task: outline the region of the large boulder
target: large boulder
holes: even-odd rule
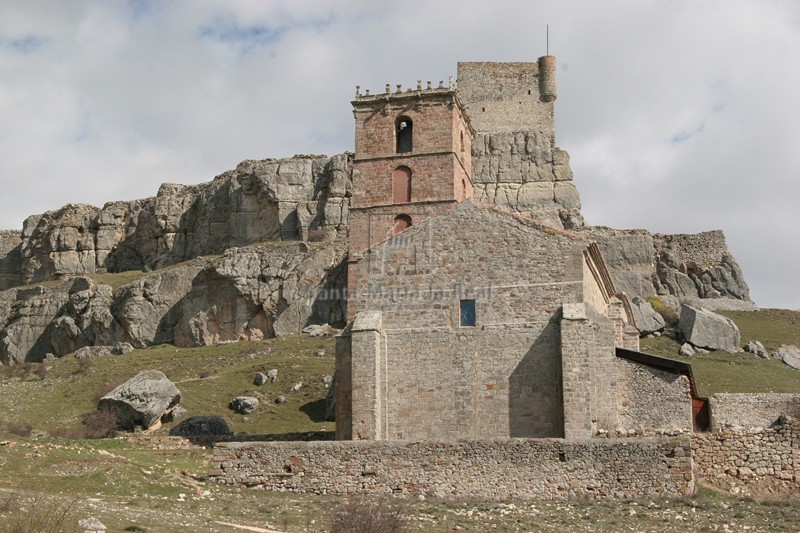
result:
[[[149,429],[159,426],[161,419],[180,402],[181,394],[175,385],[162,372],[155,370],[145,370],[136,375],[101,398],[98,404],[98,410],[114,410],[117,414],[119,428],[131,430],[136,428]]]
[[[194,416],[185,420],[170,430],[169,434],[172,436],[183,436],[188,437],[210,435],[232,435],[232,432],[227,423],[221,416]]]
[[[796,369],[800,369],[800,348],[792,345],[782,345],[774,352],[773,357],[783,362],[789,366]]]
[[[646,300],[638,297],[634,297],[631,302],[631,306],[636,324],[636,326],[641,335],[646,335],[663,330],[666,324],[662,316],[654,310],[651,304]]]
[[[240,396],[233,399],[229,404],[229,408],[240,414],[249,414],[253,412],[258,408],[259,400],[254,397]]]
[[[703,308],[699,308],[687,305],[682,305],[678,328],[684,339],[694,346],[711,350],[722,350],[733,353],[739,352],[741,337],[738,328],[732,320],[728,318]]]

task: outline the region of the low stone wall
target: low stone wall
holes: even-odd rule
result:
[[[787,393],[740,394],[724,393],[713,394],[709,400],[710,406],[712,429],[717,430],[727,426],[758,427],[769,427],[783,415],[800,419],[800,394]]]
[[[692,439],[695,474],[699,478],[723,489],[742,494],[796,491],[800,488],[800,422],[790,419],[782,418],[779,424],[772,427],[752,429],[726,427],[713,433],[695,434]]]
[[[559,439],[517,439],[494,441],[428,442],[376,441],[218,443],[215,448],[211,478],[220,483],[299,493],[427,495],[444,498],[464,498],[497,499],[632,498],[689,495],[695,490],[691,459],[691,440],[687,437],[671,438],[606,439],[569,442]]]

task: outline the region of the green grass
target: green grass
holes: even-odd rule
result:
[[[715,352],[687,357],[678,355],[681,343],[665,335],[660,337],[640,340],[641,351],[663,356],[691,363],[699,394],[704,397],[719,392],[747,393],[762,392],[800,392],[800,370],[795,370],[776,360],[763,360],[745,352],[734,354],[723,352]],[[764,309],[757,311],[738,312],[726,311],[720,313],[734,320],[740,330],[744,345],[750,340],[760,340],[770,352],[782,344],[792,344],[800,346],[800,312],[774,309]]]
[[[43,379],[31,371],[25,375],[11,367],[4,369],[16,377],[0,377],[0,428],[14,424],[26,424],[43,431],[81,429],[83,417],[95,409],[98,391],[107,391],[145,369],[162,370],[177,385],[182,394],[181,405],[188,410],[188,415],[219,415],[225,418],[233,431],[256,434],[321,431],[333,431],[333,424],[322,420],[326,390],[323,381],[323,376],[334,374],[334,338],[312,338],[306,335],[293,335],[280,338],[183,349],[168,345],[161,345],[119,356],[96,357],[88,369],[83,369],[74,357],[68,356],[55,361]],[[241,395],[250,395],[259,398],[261,402],[256,412],[244,417],[229,410],[228,404],[232,398]],[[253,383],[255,373],[276,368],[279,372],[277,381],[257,388]],[[290,392],[291,387],[302,380],[304,386],[297,392]],[[287,402],[277,406],[273,400],[281,394]],[[326,349],[325,357],[316,357],[315,353],[321,347]]]
[[[732,311],[723,311],[719,313],[730,318],[737,324],[740,331],[743,344],[746,345],[749,341],[756,340],[760,341],[770,353],[784,344],[800,346],[800,312],[780,309],[762,309],[754,312]]]

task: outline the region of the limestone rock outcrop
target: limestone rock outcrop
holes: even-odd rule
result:
[[[662,316],[654,310],[651,304],[646,300],[635,296],[631,301],[631,307],[637,328],[641,335],[646,335],[661,331],[665,328],[666,324]]]
[[[186,347],[236,340],[263,338],[298,332],[309,323],[335,323],[343,321],[346,241],[320,243],[289,243],[228,249],[222,257],[200,258],[151,273],[142,273],[142,277],[114,290],[110,286],[97,284],[88,276],[79,276],[52,287],[37,286],[0,292],[0,362],[7,364],[41,360],[49,352],[59,357],[87,346],[113,346],[121,341],[137,348],[167,342]]]
[[[709,301],[717,300],[750,302],[749,289],[739,266],[728,249],[723,232],[718,230],[694,234],[681,234],[673,235],[653,234],[645,230],[619,230],[603,227],[590,227],[581,232],[585,235],[597,240],[617,288],[631,297],[637,296],[645,297],[657,294],[666,294],[689,300],[703,299]],[[750,310],[756,306],[747,306]]]
[[[572,179],[568,152],[552,147],[550,137],[540,132],[527,131],[494,133],[477,133],[473,142],[473,181],[476,199],[516,212],[521,213],[556,227],[569,229],[582,227],[584,223],[580,210],[580,197]]]
[[[100,399],[98,403],[98,410],[111,410],[116,412],[119,428],[131,430],[136,428],[149,429],[160,424],[161,419],[180,402],[181,394],[175,385],[162,372],[155,370],[145,370],[111,391]]]
[[[733,353],[739,352],[741,337],[738,328],[731,319],[702,308],[698,308],[683,304],[677,329],[682,334],[684,339],[695,347],[713,350],[722,350]]]
[[[0,230],[0,290],[4,290],[21,284],[22,280],[21,273],[21,247],[22,241],[21,232],[17,231],[4,230]]]
[[[13,279],[12,253],[19,253],[19,272],[23,283],[43,281],[76,274],[158,269],[200,256],[221,254],[228,248],[254,243],[281,240],[331,240],[345,236],[351,190],[349,153],[332,156],[306,156],[277,160],[243,161],[236,169],[217,176],[213,181],[194,186],[163,184],[156,197],[128,202],[110,202],[102,208],[85,205],[68,205],[58,210],[32,216],[25,220],[18,252],[14,252],[14,235],[0,236],[0,278]]]

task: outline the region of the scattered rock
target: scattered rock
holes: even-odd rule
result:
[[[333,376],[329,375],[325,375],[324,377],[323,375],[323,383],[326,389],[330,387],[333,382]]]
[[[634,297],[631,302],[631,306],[636,324],[638,330],[642,336],[659,332],[665,328],[666,324],[662,316],[654,310],[651,304],[646,300],[638,297]]]
[[[276,369],[272,369],[268,371],[267,376],[269,379],[272,384],[276,381],[278,374],[278,370]]]
[[[219,416],[193,416],[185,420],[170,430],[169,434],[172,436],[184,436],[189,437],[193,436],[214,435],[232,435],[232,432],[225,420]]]
[[[251,413],[255,411],[259,403],[258,399],[253,397],[240,396],[233,399],[229,404],[229,408],[236,412],[240,414],[247,414]]]
[[[769,359],[769,355],[763,344],[758,341],[751,341],[744,347],[744,351],[752,354],[762,359]]]
[[[782,345],[774,352],[773,357],[783,362],[789,366],[796,369],[800,369],[800,348],[793,345]]]
[[[284,404],[286,400],[284,396],[281,395],[276,398],[275,401],[276,404]]]
[[[96,517],[89,517],[91,518],[80,519],[78,522],[78,527],[81,533],[105,533],[107,529],[105,525]]]
[[[300,390],[301,387],[302,389],[303,383],[301,382],[299,382],[292,386],[291,390],[292,392],[296,392]]]
[[[692,346],[692,345],[688,343],[684,343],[681,347],[679,351],[679,354],[685,356],[692,356],[696,354],[696,352]]]
[[[269,379],[267,375],[261,372],[260,372],[258,373],[257,373],[254,379],[254,385],[259,386],[261,386],[265,384],[268,380]]]
[[[687,305],[682,305],[678,328],[686,341],[697,347],[713,350],[722,350],[733,353],[738,352],[741,338],[738,328],[731,319],[708,310]]]
[[[315,353],[316,356],[319,357],[323,357],[325,354],[326,353],[324,348],[319,348]]]
[[[118,416],[119,427],[131,430],[137,427],[147,430],[159,423],[164,416],[180,402],[181,394],[175,385],[162,372],[154,370],[145,370],[140,373],[102,397],[98,403],[98,410],[110,409],[115,410]]]
[[[186,409],[180,406],[176,406],[165,414],[162,418],[162,422],[169,423],[167,422],[172,422],[184,417],[187,413]]]
[[[112,355],[111,347],[107,346],[87,346],[76,350],[74,356],[78,359],[98,357]]]
[[[135,349],[130,343],[126,342],[117,342],[112,346],[110,350],[113,355],[123,355],[131,352]]]
[[[302,333],[307,334],[312,337],[326,337],[331,335],[333,331],[333,328],[327,324],[321,325],[309,325],[302,329]]]

